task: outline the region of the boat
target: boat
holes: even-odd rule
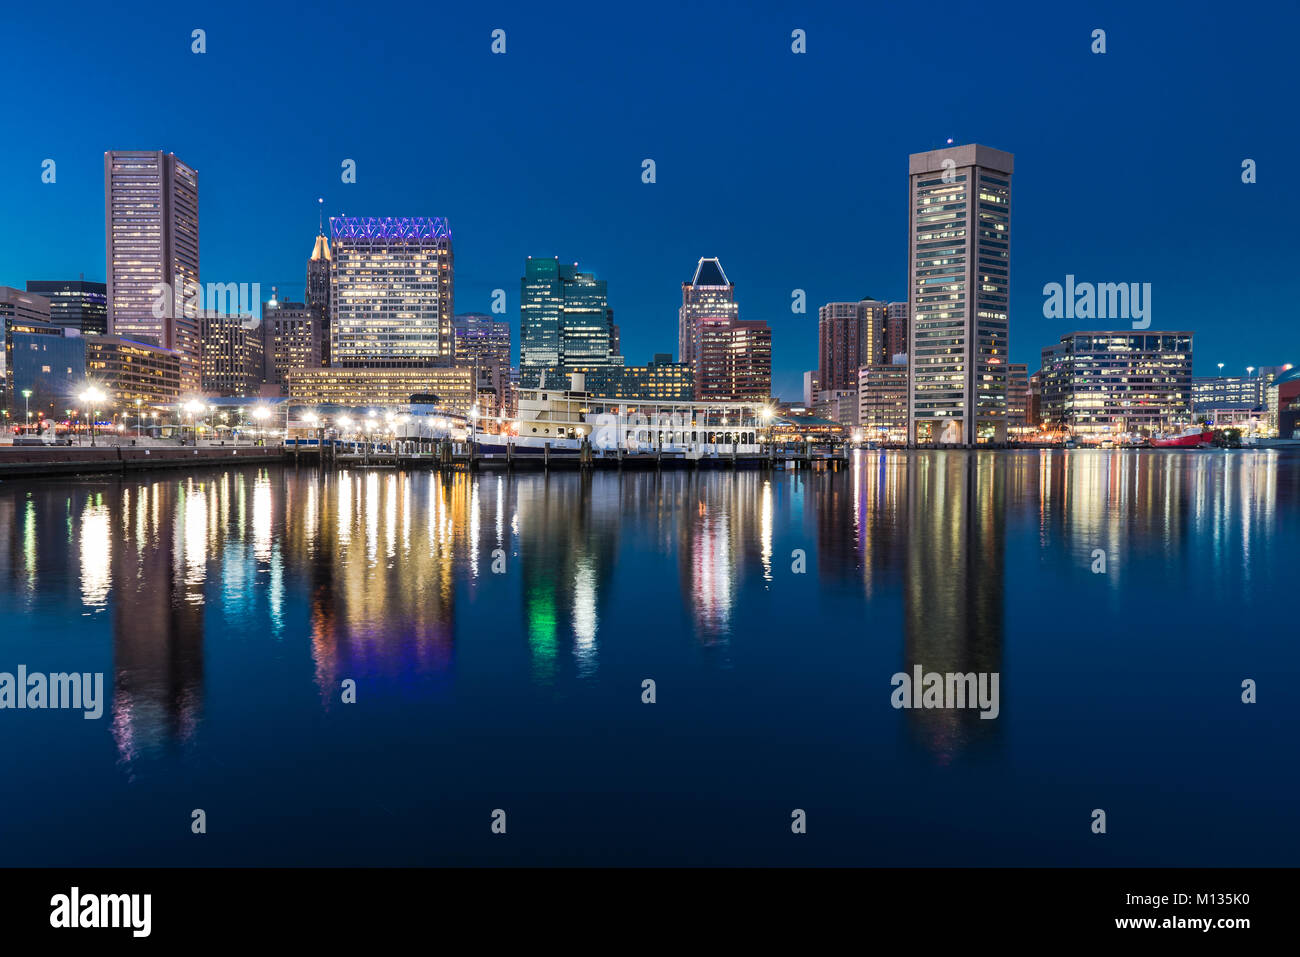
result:
[[[657,455],[688,460],[758,454],[762,448],[758,439],[768,417],[762,403],[740,402],[644,400],[602,396],[586,391],[584,374],[573,373],[568,388],[519,388],[516,421],[493,432],[494,419],[475,419],[471,437],[482,457],[578,458],[586,447],[593,458],[618,457],[629,455]]]
[[[1200,448],[1209,447],[1213,440],[1213,433],[1209,430],[1199,426],[1193,426],[1177,434],[1158,434],[1151,437],[1151,445],[1155,448]]]

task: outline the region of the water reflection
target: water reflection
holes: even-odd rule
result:
[[[657,473],[518,475],[243,469],[185,476],[8,484],[0,487],[0,597],[14,615],[43,613],[75,630],[83,618],[112,617],[113,735],[123,761],[192,739],[205,714],[205,642],[283,642],[285,656],[310,665],[321,707],[333,707],[343,678],[377,677],[396,686],[415,676],[446,687],[456,682],[456,648],[490,626],[516,643],[526,680],[541,686],[602,680],[602,665],[630,627],[651,628],[665,646],[683,641],[704,649],[711,667],[734,667],[747,646],[754,609],[790,580],[790,548],[808,548],[808,570],[821,594],[859,596],[864,613],[849,620],[816,620],[817,609],[780,608],[756,625],[807,643],[806,628],[857,632],[888,644],[890,671],[1003,672],[1011,533],[1030,546],[1026,588],[1043,569],[1063,580],[1085,573],[1099,548],[1109,560],[1104,587],[1116,590],[1146,561],[1246,599],[1259,568],[1286,563],[1277,540],[1281,506],[1297,501],[1298,462],[1273,453],[1163,455],[1092,452],[860,454],[840,473]],[[911,710],[902,718],[922,747],[944,762],[982,737],[997,738],[1002,721],[980,721],[974,711]],[[875,635],[866,608],[901,608],[902,633]],[[474,625],[462,626],[457,611],[475,608]],[[501,659],[502,680],[519,661]]]

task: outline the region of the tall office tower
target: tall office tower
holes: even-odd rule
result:
[[[972,446],[1006,440],[1006,396],[1009,300],[1009,233],[1012,154],[972,143],[910,155],[909,164],[909,298],[911,309],[909,340],[909,443]]]
[[[699,319],[697,337],[699,344],[693,372],[696,400],[767,402],[771,395],[772,333],[767,323],[760,321],[745,321],[729,318]]]
[[[885,322],[886,336],[886,362],[892,363],[895,356],[906,355],[909,347],[909,302],[892,302],[887,304],[887,313]]]
[[[319,311],[306,304],[279,300],[274,287],[272,298],[263,304],[261,325],[263,366],[262,379],[266,384],[278,386],[282,395],[287,395],[287,373],[292,370],[322,367],[322,332]]]
[[[887,363],[885,340],[886,303],[865,299],[858,302],[832,302],[820,307],[818,329],[818,379],[822,390],[856,390],[858,386],[858,370],[861,366]]]
[[[452,357],[453,275],[452,237],[445,218],[369,218],[331,217],[331,264],[329,359],[332,368],[413,368],[445,365]]]
[[[1008,427],[1023,427],[1028,424],[1029,404],[1029,386],[1027,364],[1008,364],[1007,407]]]
[[[37,294],[50,300],[50,322],[65,328],[75,329],[86,335],[103,334],[107,331],[107,287],[105,283],[84,281],[84,276],[78,280],[29,280],[26,285],[28,292]]]
[[[622,365],[622,357],[614,351],[612,312],[608,307],[606,282],[578,270],[577,264],[562,264],[555,258],[528,257],[524,276],[521,280],[521,385],[526,388],[539,387],[545,375],[548,382],[568,381],[570,371],[579,368],[605,368]]]
[[[328,367],[330,358],[331,270],[331,250],[329,242],[322,229],[316,238],[312,254],[308,262],[306,288],[306,306],[315,313],[321,337],[321,352],[320,365]]]
[[[695,369],[700,345],[700,323],[704,320],[739,319],[739,308],[735,300],[735,287],[727,278],[718,258],[701,258],[691,281],[682,283],[682,304],[679,310],[679,336],[678,359]]]
[[[191,301],[191,288],[199,283],[198,173],[173,155],[158,151],[111,151],[104,153],[108,332],[113,334],[150,342],[181,354],[182,391],[196,390],[200,382],[200,318]]]
[[[489,387],[495,393],[497,408],[504,409],[509,389],[512,346],[509,322],[495,320],[487,314],[471,313],[453,316],[455,364],[463,368],[471,368],[477,371],[477,387]]]

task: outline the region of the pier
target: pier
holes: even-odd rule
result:
[[[431,469],[446,471],[574,471],[599,470],[838,469],[848,464],[848,446],[816,450],[771,447],[758,453],[722,448],[702,449],[696,452],[668,451],[629,451],[622,449],[595,449],[587,442],[580,449],[524,448],[507,447],[506,452],[484,453],[475,443],[446,439],[387,443],[287,441],[286,457],[299,463],[316,462],[331,468],[376,468]]]

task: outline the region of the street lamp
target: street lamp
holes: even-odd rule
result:
[[[142,400],[138,398],[134,401],[137,409],[137,440],[141,439],[141,410]]]
[[[80,398],[84,405],[86,405],[92,416],[91,421],[92,448],[96,444],[95,439],[96,433],[95,429],[98,410],[97,405],[106,398],[105,394],[97,388],[91,387],[81,394]]]
[[[21,393],[25,400],[26,406],[26,429],[30,432],[30,397],[33,391],[29,389],[23,389]]]
[[[195,447],[197,447],[197,425],[195,417],[199,412],[203,411],[206,407],[203,403],[196,400],[191,400],[184,405],[183,410],[189,413],[191,421],[193,440]]]

